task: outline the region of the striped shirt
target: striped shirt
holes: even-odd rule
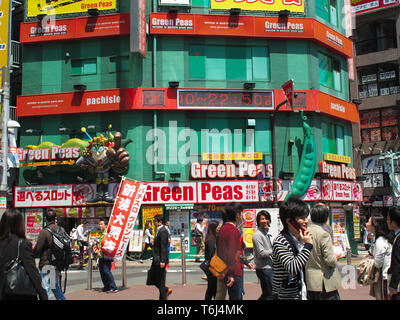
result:
[[[290,244],[288,240],[291,236],[290,234],[281,232],[275,239],[273,246],[272,261],[273,259],[273,275],[272,290],[273,296],[275,296],[279,299],[301,299],[302,283],[302,278],[301,271],[302,273],[309,258],[313,245],[306,243],[300,252]]]

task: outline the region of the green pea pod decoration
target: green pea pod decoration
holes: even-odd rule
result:
[[[289,199],[290,197],[299,198],[304,195],[307,191],[312,181],[314,175],[316,163],[316,149],[315,145],[314,138],[311,131],[311,127],[306,123],[307,117],[303,115],[303,111],[301,111],[301,115],[303,122],[303,129],[304,135],[302,155],[300,165],[295,179],[293,183],[290,192],[286,195],[285,201]]]

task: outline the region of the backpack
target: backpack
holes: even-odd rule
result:
[[[56,232],[49,228],[45,228],[52,234],[53,241],[51,245],[51,251],[50,264],[56,267],[58,270],[63,271],[68,269],[69,265],[73,263],[72,248],[70,237],[63,231],[59,226],[57,232]]]

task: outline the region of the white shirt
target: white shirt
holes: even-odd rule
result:
[[[77,238],[78,241],[86,241],[86,238],[84,234],[85,232],[85,227],[84,229],[83,225],[79,225],[76,230]]]
[[[306,283],[305,285],[303,270],[300,273],[301,276],[302,292],[301,291],[302,300],[307,300],[307,294]],[[303,249],[304,245],[304,242],[301,240],[299,240],[293,236],[293,235],[289,233],[290,235],[293,239],[296,245],[299,252]]]
[[[386,238],[380,236],[375,242],[372,249],[372,255],[374,256],[375,266],[375,267],[380,268],[382,268],[382,276],[384,280],[387,280],[387,272],[390,266],[391,260],[391,253],[392,247],[391,245]]]
[[[145,232],[145,243],[151,244],[153,239],[154,239],[154,237],[150,232],[151,229],[146,229]]]

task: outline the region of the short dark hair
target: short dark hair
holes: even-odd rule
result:
[[[236,220],[237,214],[240,214],[243,210],[243,208],[241,204],[236,202],[233,202],[225,206],[225,209],[223,215],[223,221],[226,222],[235,222]]]
[[[285,202],[283,203],[279,209],[279,213],[280,219],[283,225],[283,230],[287,232],[288,230],[288,225],[285,219],[289,219],[293,220],[297,217],[299,217],[308,216],[309,210],[308,206],[304,201],[294,198],[290,198]]]
[[[159,214],[154,216],[154,220],[159,221],[157,222],[162,222],[163,225],[165,223],[165,219],[163,215]]]
[[[16,235],[20,238],[26,238],[25,233],[25,226],[24,219],[22,214],[19,210],[15,209],[7,209],[3,214],[0,223],[0,240],[7,238],[12,234]]]
[[[54,222],[56,218],[56,212],[54,208],[50,208],[48,209],[47,209],[45,214],[45,218],[47,222]]]
[[[400,207],[390,207],[388,214],[388,215],[392,221],[396,222],[396,223],[400,228]]]
[[[330,212],[329,208],[325,205],[321,204],[320,205],[316,205],[311,208],[311,218],[312,222],[319,223],[325,223],[328,219]]]
[[[318,200],[313,203],[313,207],[316,206],[323,205],[329,208],[330,210],[330,206],[328,202],[324,200]]]
[[[264,216],[267,220],[271,221],[271,217],[270,213],[266,210],[262,210],[258,212],[256,218],[258,228],[260,226],[260,222],[261,216]]]

